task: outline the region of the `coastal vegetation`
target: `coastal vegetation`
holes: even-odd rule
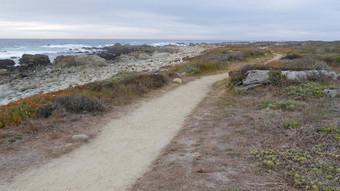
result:
[[[185,73],[191,75],[197,76],[198,75],[205,75],[228,70],[231,63],[243,62],[251,59],[255,59],[264,56],[267,51],[259,50],[255,47],[246,47],[242,48],[238,47],[237,48],[233,47],[219,47],[221,48],[216,48],[208,50],[204,52],[200,55],[195,57],[189,58],[183,58],[186,62],[183,64],[177,65],[172,68],[172,72],[177,72],[181,74]]]
[[[204,51],[201,55],[183,58],[184,63],[165,67],[156,72],[140,72],[122,71],[107,79],[49,93],[40,93],[0,107],[0,137],[3,150],[10,152],[12,143],[26,140],[25,133],[45,133],[60,125],[60,121],[65,120],[69,123],[73,123],[91,115],[99,118],[105,112],[112,112],[119,106],[125,106],[137,99],[145,96],[168,85],[178,86],[182,83],[172,83],[173,78],[179,78],[185,82],[201,76],[225,72],[230,70],[228,79],[215,83],[212,90],[186,122],[183,130],[172,142],[146,177],[152,180],[166,178],[165,182],[171,179],[171,183],[178,185],[185,183],[184,179],[196,182],[206,181],[217,185],[216,189],[243,190],[255,188],[261,190],[276,188],[284,190],[316,190],[339,191],[340,160],[339,99],[339,78],[335,77],[340,66],[340,48],[339,43],[327,42],[304,42],[281,45],[265,45],[260,44],[250,45],[225,46]],[[50,119],[52,126],[41,130],[35,123]],[[251,73],[262,78],[255,78],[247,88],[243,88],[252,71],[261,71]],[[274,53],[283,55],[281,59],[265,63]],[[288,76],[287,72],[297,73],[302,75]],[[310,76],[305,71],[317,71]],[[51,140],[57,140],[59,135],[53,135]],[[1,130],[11,131],[11,135],[6,133]],[[149,181],[153,183],[152,188],[159,182]],[[328,94],[324,92],[330,91],[334,94]],[[70,116],[77,116],[71,120]],[[187,153],[194,150],[193,154]]]
[[[42,93],[23,99],[11,103],[5,106],[0,106],[0,128],[13,125],[19,125],[22,121],[39,117],[47,117],[52,113],[52,108],[57,108],[58,105],[65,108],[71,112],[79,112],[86,111],[90,112],[99,111],[104,111],[104,107],[100,103],[108,104],[112,103],[117,104],[124,104],[129,102],[134,98],[141,96],[152,90],[160,88],[165,85],[167,80],[165,75],[161,74],[138,74],[135,72],[120,72],[108,79],[103,81],[90,83],[85,85],[49,93]]]

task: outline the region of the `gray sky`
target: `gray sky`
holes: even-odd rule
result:
[[[194,39],[247,40],[340,40],[340,0],[189,0],[78,0],[0,0],[0,38],[85,38],[118,39]]]

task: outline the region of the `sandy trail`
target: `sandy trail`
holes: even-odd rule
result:
[[[199,103],[207,93],[214,82],[227,78],[228,73],[204,77],[179,87],[161,96],[142,103],[136,110],[119,119],[113,120],[103,128],[103,131],[99,134],[95,140],[79,149],[49,163],[36,168],[31,169],[18,176],[10,183],[0,183],[0,190],[5,191],[14,191],[18,190],[33,191],[67,191],[90,190],[96,191],[115,190],[120,191],[126,189],[147,171],[148,167],[161,151],[171,140],[182,126],[186,117]]]
[[[263,63],[266,64],[267,64],[273,61],[279,60],[284,56],[281,54],[277,53],[273,53],[274,57],[271,59]]]

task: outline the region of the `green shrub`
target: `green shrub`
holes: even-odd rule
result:
[[[332,124],[325,124],[324,127],[318,128],[317,129],[318,132],[329,133],[334,135],[335,140],[340,142],[340,127]]]
[[[289,128],[293,128],[291,129],[296,128],[300,127],[300,124],[294,120],[290,120],[292,121],[288,121],[284,122],[284,127]]]
[[[184,72],[189,74],[192,75],[201,73],[201,70],[197,67],[191,64],[187,66],[180,71],[181,73],[185,73]]]
[[[137,72],[133,71],[123,71],[119,72],[111,77],[112,78],[107,79],[110,81],[119,81],[125,79],[125,78],[137,75]]]
[[[319,98],[324,96],[322,92],[326,89],[333,89],[337,87],[334,85],[324,85],[319,83],[313,82],[309,82],[298,85],[292,85],[285,88],[285,89],[289,95],[291,95],[298,99],[302,98],[313,97]]]
[[[264,52],[263,51],[255,50],[245,50],[244,52],[243,50],[243,55],[248,58],[255,58],[260,57],[264,55]]]
[[[269,73],[268,72],[270,82],[274,85],[279,85],[282,81],[284,78],[284,76],[282,76],[281,71],[277,70],[270,70]]]
[[[283,100],[279,101],[273,100],[267,100],[253,107],[253,109],[257,110],[266,109],[266,108],[275,110],[280,109],[284,111],[295,111],[300,109],[301,107],[301,103],[296,101],[288,100]]]

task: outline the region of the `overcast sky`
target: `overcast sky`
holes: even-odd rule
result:
[[[211,39],[226,40],[340,40],[340,0],[166,0],[55,0],[0,0],[0,38],[77,38],[124,39],[188,39],[207,40]]]

